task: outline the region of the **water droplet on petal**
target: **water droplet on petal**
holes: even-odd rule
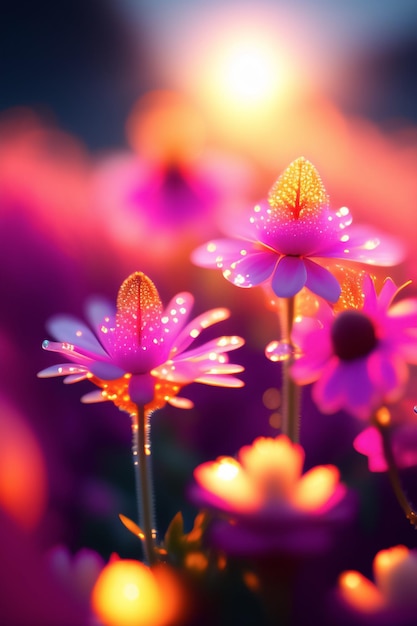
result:
[[[265,350],[265,354],[268,359],[274,362],[282,362],[288,360],[294,353],[294,347],[286,340],[276,341],[276,340],[269,343]]]

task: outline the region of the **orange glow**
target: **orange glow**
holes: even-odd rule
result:
[[[191,552],[186,555],[184,563],[187,568],[198,572],[202,572],[206,570],[208,565],[208,560],[206,556],[201,552]]]
[[[304,454],[301,446],[292,443],[287,436],[282,435],[274,438],[258,437],[251,446],[243,447],[239,453],[239,459],[254,482],[254,488],[257,493],[262,494],[263,498],[274,497],[290,497],[291,492],[300,476],[304,459]]]
[[[128,140],[136,152],[152,163],[168,166],[172,164],[186,165],[196,159],[202,151],[205,137],[205,131],[203,123],[197,111],[185,97],[176,92],[164,91],[155,91],[147,94],[137,102],[127,121],[126,130]]]
[[[39,445],[25,420],[17,411],[4,400],[0,398],[0,505],[20,524],[27,529],[33,528],[39,521],[46,505],[47,490],[45,465]]]
[[[388,599],[393,599],[392,597],[396,591],[395,578],[396,570],[409,559],[410,555],[408,548],[403,545],[399,545],[394,547],[378,552],[373,561],[374,578],[378,586]]]
[[[385,603],[383,595],[373,583],[359,572],[351,570],[343,573],[339,578],[339,589],[344,601],[353,608],[359,611],[369,613],[375,612],[383,608]]]
[[[169,623],[177,616],[184,599],[180,592],[181,587],[171,570],[165,566],[157,566],[152,570],[139,561],[129,560],[112,560],[102,571],[93,589],[91,600],[93,609],[105,626],[164,626]]]
[[[225,501],[232,506],[242,510],[253,510],[259,505],[260,501],[259,495],[256,491],[253,483],[248,475],[237,461],[230,457],[223,457],[214,462],[207,462],[197,467],[194,471],[194,475],[197,481],[202,487]]]
[[[382,407],[377,411],[376,415],[376,419],[379,424],[383,426],[388,426],[391,422],[391,415],[389,411],[386,407]]]
[[[110,401],[121,410],[131,415],[137,415],[137,405],[131,401],[128,391],[128,385],[131,374],[127,374],[116,380],[105,381],[93,375],[88,377],[90,381],[102,389],[102,394],[104,398]],[[150,413],[157,409],[162,408],[168,402],[175,404],[181,408],[190,408],[190,404],[186,402],[186,399],[180,399],[178,403],[175,402],[175,397],[182,388],[179,384],[166,381],[158,381],[155,377],[154,397],[152,401],[145,406],[146,411]],[[184,400],[184,404],[180,401]]]
[[[292,500],[294,505],[299,508],[308,511],[312,511],[319,508],[326,503],[333,494],[339,481],[339,470],[334,466],[319,466],[310,470],[300,478],[296,486]]]

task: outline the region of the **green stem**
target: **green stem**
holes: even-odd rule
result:
[[[143,533],[143,546],[145,561],[150,565],[154,564],[157,560],[155,548],[156,531],[154,519],[153,496],[153,492],[151,470],[151,451],[149,433],[150,428],[149,421],[143,406],[138,406],[138,415],[132,416],[132,450],[134,465],[136,490],[139,520],[139,525]]]
[[[381,435],[384,456],[388,467],[388,474],[391,485],[398,502],[403,510],[406,517],[414,527],[417,527],[417,514],[411,506],[403,490],[400,479],[398,468],[394,456],[391,444],[390,435],[390,426],[381,423],[376,416],[374,419],[374,423],[378,429]]]
[[[295,296],[284,300],[285,310],[281,320],[283,338],[289,345],[291,349],[291,354],[282,364],[282,432],[287,435],[292,442],[297,443],[299,439],[300,401],[300,388],[293,380],[290,375],[290,368],[294,360],[294,347],[291,340],[291,334],[294,320],[295,302]]]

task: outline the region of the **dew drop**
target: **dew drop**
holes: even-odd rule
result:
[[[274,362],[282,362],[288,360],[294,353],[294,347],[286,340],[279,341],[273,341],[266,347],[265,352],[266,357],[270,360]]]

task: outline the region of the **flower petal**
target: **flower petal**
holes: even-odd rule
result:
[[[181,332],[176,338],[173,345],[171,346],[170,357],[171,357],[175,354],[179,354],[185,351],[188,346],[199,336],[204,329],[209,327],[214,324],[229,318],[230,314],[229,310],[225,308],[217,308],[205,312],[192,320]]]
[[[84,378],[88,372],[88,368],[83,366],[76,366],[70,363],[60,364],[54,365],[44,369],[37,373],[37,377],[41,378],[45,378],[61,376],[65,376],[75,374],[83,374]]]
[[[232,263],[238,261],[241,257],[242,250],[249,252],[254,250],[255,243],[243,240],[223,238],[210,241],[194,250],[191,255],[191,259],[194,264],[204,267],[223,269]]]
[[[115,323],[116,307],[109,301],[100,297],[94,297],[89,299],[86,305],[86,316],[91,326],[95,331],[97,338],[106,350],[108,345],[109,334],[115,329]]]
[[[341,291],[341,286],[337,280],[330,271],[309,259],[305,258],[304,261],[307,272],[306,287],[316,294],[329,302],[335,303],[339,298]]]
[[[75,317],[67,315],[58,315],[50,318],[47,322],[46,326],[49,333],[59,342],[66,342],[71,344],[75,344],[91,353],[107,357],[107,354],[92,331],[80,320]]]
[[[384,234],[377,233],[373,227],[363,226],[351,226],[343,230],[342,239],[335,245],[321,251],[321,256],[343,258],[372,265],[389,266],[395,265],[401,262],[405,256],[404,246],[397,238]]]
[[[228,266],[224,265],[223,275],[227,280],[240,287],[249,288],[259,285],[266,281],[272,274],[276,265],[278,257],[277,253],[264,246],[263,249],[245,253],[245,255]]]
[[[307,271],[304,261],[298,257],[284,256],[279,262],[272,278],[272,288],[275,294],[280,297],[291,297],[297,294],[305,285],[307,277]]]
[[[169,303],[162,313],[161,320],[162,330],[164,342],[167,346],[177,341],[178,334],[182,332],[187,321],[194,303],[194,298],[192,294],[187,292],[183,292],[177,294]]]

